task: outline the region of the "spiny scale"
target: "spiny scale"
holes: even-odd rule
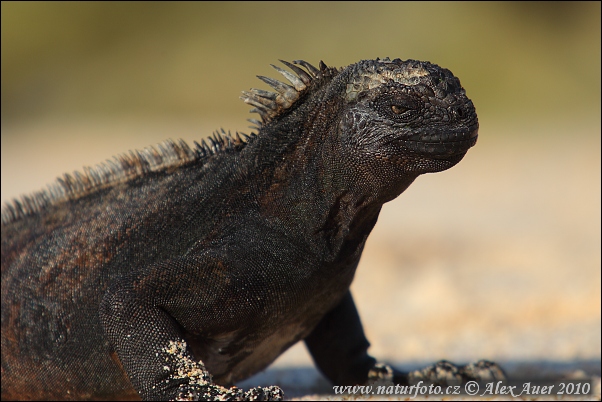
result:
[[[296,60],[292,62],[302,66],[307,70],[307,72],[291,63],[281,60],[279,60],[297,74],[297,76],[275,65],[270,65],[292,84],[292,86],[277,80],[263,76],[256,76],[261,80],[276,90],[276,92],[271,92],[253,88],[249,91],[243,91],[241,98],[245,103],[255,106],[249,111],[252,113],[258,113],[261,117],[262,122],[254,119],[250,120],[258,129],[262,127],[283,111],[291,107],[294,102],[298,100],[302,92],[312,85],[313,81],[321,76],[329,68],[322,62],[320,62],[320,69],[302,60]]]
[[[229,150],[239,150],[255,137],[254,133],[249,136],[243,133],[244,140],[238,132],[234,135],[221,129],[221,132],[214,132],[212,136],[208,138],[210,145],[203,139],[200,145],[197,141],[193,149],[182,139],[178,141],[168,140],[156,145],[116,156],[94,167],[83,167],[83,173],[77,171],[72,174],[65,174],[45,189],[32,194],[22,196],[3,206],[1,216],[2,224],[7,224],[28,215],[37,213],[48,207],[61,201],[72,200],[82,197],[98,190],[142,176],[151,172],[155,172],[165,169],[184,165],[207,158],[215,154]]]

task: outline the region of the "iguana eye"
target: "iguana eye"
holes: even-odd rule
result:
[[[393,88],[380,96],[372,103],[372,107],[382,116],[396,122],[406,123],[414,119],[419,112],[422,106],[421,101],[410,94],[407,94]]]
[[[392,113],[392,117],[396,120],[400,120],[405,121],[411,120],[416,114],[419,108],[418,104],[410,99],[398,99],[388,104],[390,108],[390,113]]]
[[[398,105],[392,105],[391,108],[392,112],[398,115],[406,112],[411,109],[406,107]]]

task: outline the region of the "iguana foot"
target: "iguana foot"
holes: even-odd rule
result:
[[[180,383],[175,401],[279,401],[283,399],[283,392],[281,388],[277,386],[261,387],[252,388],[246,392],[235,386],[228,388],[213,383],[212,376],[205,367],[202,361],[196,361],[186,354],[186,342],[182,341],[170,341],[168,347],[164,348],[164,351],[168,356],[175,356],[173,372],[167,382],[174,380],[180,382],[185,379],[185,383]],[[166,371],[170,369],[170,366],[165,366]]]
[[[368,383],[381,382],[393,382],[394,376],[394,371],[392,367],[386,364],[382,363],[376,363],[370,370],[368,374]]]
[[[249,391],[245,392],[245,400],[252,401],[280,401],[284,399],[284,395],[283,391],[280,387],[276,386],[269,386],[267,387],[259,387],[251,388]]]
[[[265,401],[282,401],[284,396],[282,389],[278,386],[260,387],[252,388],[246,392],[236,386],[227,388],[217,385],[210,384],[202,386],[196,387],[191,387],[186,391],[179,394],[175,401]]]
[[[416,384],[420,381],[436,385],[459,385],[467,383],[469,381],[485,382],[498,381],[506,381],[506,375],[499,365],[490,361],[482,360],[463,366],[457,366],[450,362],[443,360],[433,365],[419,370],[413,371],[408,374],[408,383],[411,385]]]
[[[471,363],[461,368],[464,377],[473,380],[480,382],[507,381],[506,375],[503,369],[497,364],[493,362],[485,360],[479,360],[479,361]]]

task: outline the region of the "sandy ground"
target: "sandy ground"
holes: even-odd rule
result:
[[[484,357],[501,363],[513,378],[551,377],[573,375],[597,376],[596,395],[584,396],[600,400],[601,313],[600,256],[600,132],[599,119],[575,128],[573,124],[546,126],[534,124],[497,125],[482,119],[479,143],[458,166],[446,172],[420,177],[401,197],[386,205],[369,239],[352,288],[374,356],[405,369],[414,369],[444,358],[461,364]],[[60,174],[94,164],[120,152],[156,143],[167,138],[198,139],[220,125],[211,121],[202,126],[169,122],[143,125],[137,122],[83,122],[33,124],[2,129],[2,201],[40,188]],[[288,397],[317,396],[321,398],[338,398],[316,369],[302,344],[298,344],[281,356],[269,369],[239,384],[244,387],[266,384],[281,384]]]

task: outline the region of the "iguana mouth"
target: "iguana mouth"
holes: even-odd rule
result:
[[[413,136],[412,138],[400,140],[400,142],[407,151],[427,156],[438,159],[443,159],[465,153],[476,144],[478,136],[478,128],[468,132],[459,132],[452,134],[434,134],[428,135],[422,134]]]

